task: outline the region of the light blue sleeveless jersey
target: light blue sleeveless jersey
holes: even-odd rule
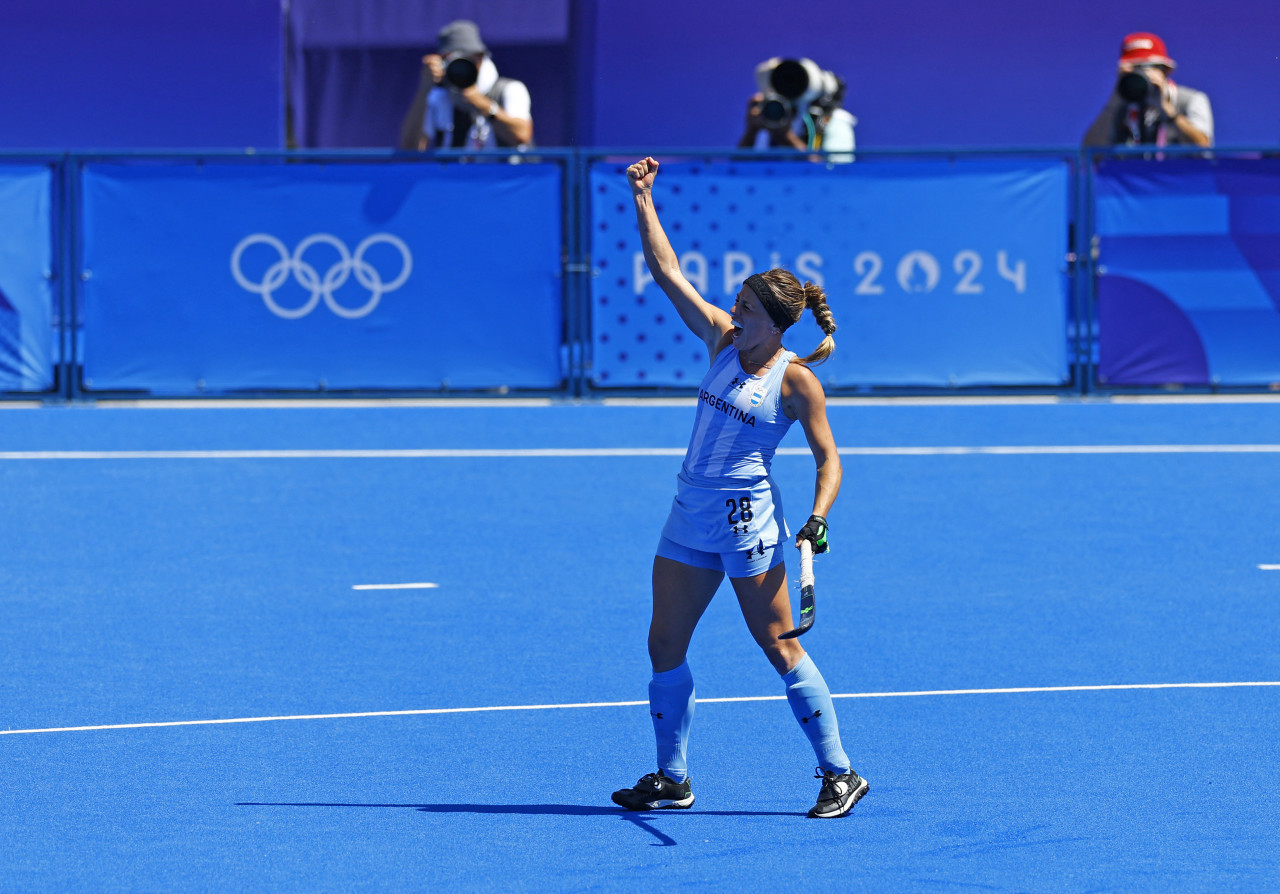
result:
[[[780,492],[769,474],[772,459],[791,422],[780,407],[780,394],[783,375],[794,354],[786,351],[764,377],[748,376],[740,366],[737,350],[731,343],[717,357],[701,383],[692,436],[677,483],[677,492],[661,536],[675,543],[698,551],[720,554],[735,553],[765,562],[760,572],[781,560],[776,547],[790,536],[783,512]]]
[[[699,388],[697,414],[681,474],[692,484],[714,487],[745,481],[757,481],[768,476],[776,448],[792,423],[780,407],[781,384],[785,369],[796,355],[786,350],[763,377],[749,376],[743,371],[736,347],[731,343],[715,359]]]

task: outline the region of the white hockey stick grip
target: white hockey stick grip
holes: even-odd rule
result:
[[[800,585],[802,589],[807,586],[811,588],[814,584],[813,565],[813,548],[811,542],[807,539],[803,539],[800,545],[801,564],[800,577]]]

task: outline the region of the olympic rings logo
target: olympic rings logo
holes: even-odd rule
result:
[[[333,313],[348,320],[366,316],[376,308],[383,295],[403,286],[412,271],[412,256],[406,244],[399,238],[388,233],[376,233],[360,241],[353,254],[340,239],[328,233],[317,233],[303,239],[291,254],[281,240],[268,234],[258,233],[241,240],[233,250],[230,261],[232,275],[241,288],[261,296],[270,312],[283,319],[298,319],[311,313],[322,299]],[[396,247],[402,257],[402,269],[396,277],[388,282],[384,281],[378,270],[363,258],[369,247],[383,243]],[[248,248],[258,244],[267,245],[278,253],[279,259],[265,270],[261,282],[254,283],[245,276],[241,266],[241,257]],[[310,293],[309,299],[297,308],[281,307],[273,295],[291,276]],[[358,307],[348,308],[340,304],[334,294],[353,275],[361,286],[370,292],[370,298]],[[316,268],[302,259],[308,249],[318,244],[327,245],[337,250],[339,258],[321,277]]]

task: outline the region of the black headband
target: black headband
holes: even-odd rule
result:
[[[745,285],[751,288],[776,326],[783,332],[795,322],[790,316],[786,309],[766,280],[759,274],[752,274],[745,281]]]

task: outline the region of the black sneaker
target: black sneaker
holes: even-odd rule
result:
[[[613,802],[629,810],[642,811],[661,809],[688,809],[694,802],[689,778],[679,784],[664,775],[662,771],[643,776],[633,788],[618,790],[611,795]]]
[[[825,772],[819,767],[814,777],[823,780],[822,786],[817,803],[808,813],[809,818],[838,818],[847,814],[853,807],[869,790],[869,784],[851,769],[848,773],[838,775],[829,771]]]

